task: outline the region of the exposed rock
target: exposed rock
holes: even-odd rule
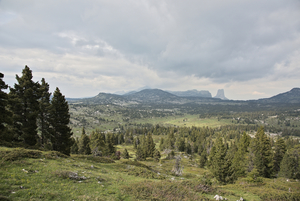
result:
[[[219,89],[216,96],[213,98],[219,98],[223,100],[227,100],[229,99],[225,97],[224,89]]]

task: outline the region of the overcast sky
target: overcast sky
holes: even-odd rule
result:
[[[39,81],[43,76],[50,85],[52,92],[58,86],[66,97],[90,97],[102,92],[130,91],[145,86],[167,90],[175,90],[180,91],[193,89],[210,91],[214,97],[219,89],[224,89],[226,98],[240,100],[264,98],[288,91],[300,85],[300,0],[156,0],[9,0],[0,0],[0,71],[5,75],[4,80],[9,86],[13,86],[16,74],[21,75],[22,70],[27,64],[33,72],[33,81]]]

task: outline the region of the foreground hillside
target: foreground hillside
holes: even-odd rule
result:
[[[133,153],[130,147],[126,147],[129,151],[131,158],[129,160],[123,159],[114,161],[107,158],[89,156],[73,155],[69,157],[57,152],[45,152],[33,150],[7,148],[1,147],[0,150],[1,161],[0,170],[0,200],[213,200],[214,196],[218,194],[230,200],[239,200],[241,197],[245,200],[300,200],[300,188],[299,181],[287,180],[282,178],[272,179],[264,179],[259,183],[255,183],[241,179],[234,184],[222,186],[215,181],[206,169],[198,168],[197,165],[198,158],[188,158],[188,156],[182,153],[175,153],[181,156],[181,165],[184,167],[182,176],[173,176],[171,171],[176,159],[165,159],[166,155],[162,154],[162,160],[155,162],[152,158],[142,162],[135,162]],[[118,150],[123,151],[124,147],[119,145]]]

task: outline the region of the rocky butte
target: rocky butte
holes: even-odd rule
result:
[[[217,91],[217,95],[212,98],[218,98],[224,100],[228,100],[228,98],[226,98],[224,93],[224,89],[220,89]]]

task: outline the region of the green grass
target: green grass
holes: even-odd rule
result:
[[[183,175],[176,177],[170,173],[175,161],[163,159],[167,156],[162,153],[162,160],[157,162],[150,158],[145,161],[137,162],[133,161],[134,157],[134,149],[130,146],[123,146],[119,145],[117,149],[122,152],[126,148],[133,158],[129,159],[123,159],[113,162],[108,159],[89,156],[74,155],[70,157],[54,152],[44,152],[35,150],[19,149],[0,147],[1,160],[0,163],[0,200],[115,200],[213,200],[214,195],[218,194],[231,200],[236,200],[242,197],[247,200],[272,200],[272,196],[276,195],[281,198],[293,195],[297,196],[296,192],[300,192],[300,188],[299,181],[287,181],[283,178],[275,179],[264,179],[264,183],[259,185],[248,184],[244,180],[240,179],[234,184],[220,186],[207,169],[197,167],[199,157],[195,156],[191,161],[184,153],[175,153],[183,155],[181,162],[184,167]],[[206,185],[212,183],[212,185]]]
[[[165,122],[165,124],[171,124],[182,127],[182,126],[191,127],[193,126],[200,127],[206,126],[211,127],[219,127],[225,125],[231,124],[231,121],[226,119],[220,119],[218,122],[218,118],[214,118],[200,119],[198,115],[187,115],[182,118],[176,118],[172,120]]]
[[[217,117],[215,117],[202,119],[197,115],[186,115],[182,116],[172,116],[156,118],[148,118],[140,119],[132,121],[132,122],[137,123],[149,123],[154,125],[158,124],[169,125],[173,125],[183,127],[193,127],[191,126],[201,127],[205,126],[212,127],[220,127],[220,126],[232,124],[231,120],[227,119],[220,119],[219,121]]]

